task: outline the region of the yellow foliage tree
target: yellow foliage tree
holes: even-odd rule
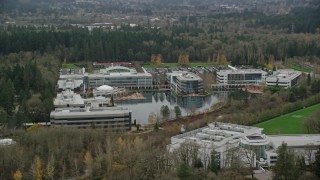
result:
[[[225,65],[228,64],[226,56],[224,54],[220,56],[220,63]]]
[[[181,65],[185,65],[189,64],[189,55],[187,54],[183,54],[179,56],[178,63]]]
[[[22,180],[23,177],[21,171],[19,169],[14,173],[13,178],[15,180]]]
[[[41,127],[42,126],[38,124],[34,124],[28,128],[27,129],[28,132],[36,131],[40,129]]]
[[[42,180],[43,176],[42,168],[42,164],[41,160],[39,156],[36,156],[34,160],[34,162],[32,166],[32,172],[34,179],[38,180]]]
[[[152,64],[157,66],[161,66],[162,62],[162,58],[161,54],[157,54],[157,55],[152,54],[151,58],[151,62]]]
[[[142,143],[142,139],[140,137],[136,136],[134,140],[134,144],[136,145],[140,145]]]
[[[87,170],[87,175],[90,176],[91,176],[93,168],[93,158],[90,152],[91,151],[86,151],[85,155],[84,156],[84,162],[86,166]]]
[[[117,145],[120,146],[124,146],[124,141],[120,136],[117,140]]]
[[[47,179],[53,179],[55,169],[54,165],[54,161],[52,159],[50,160],[49,160],[46,166],[46,175]]]

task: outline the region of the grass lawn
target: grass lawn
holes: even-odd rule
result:
[[[304,72],[311,72],[311,69],[304,68],[300,66],[294,64],[290,64],[289,67],[295,70],[301,71]]]
[[[264,128],[264,133],[268,135],[281,134],[300,134],[307,133],[304,127],[303,123],[305,119],[315,112],[319,110],[320,110],[320,104],[316,104],[316,105],[311,106],[300,110],[283,115],[269,120],[255,125],[253,126],[257,127]]]
[[[69,63],[71,64],[62,64],[62,68],[67,68],[72,69],[79,68],[81,67],[77,65],[79,64],[75,64]]]
[[[204,62],[191,62],[193,63],[189,63],[189,67],[204,66],[204,67],[211,66],[211,64]],[[181,66],[177,63],[162,63],[160,67],[178,67]],[[152,64],[146,64],[142,67],[147,68],[156,68],[158,67]]]

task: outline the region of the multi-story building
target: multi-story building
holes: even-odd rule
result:
[[[169,81],[170,87],[171,89],[180,94],[196,94],[203,93],[203,80],[197,75],[191,72],[181,71],[173,71],[172,73],[168,73],[167,76],[167,80]]]
[[[291,69],[281,69],[274,72],[273,71],[273,75],[272,75],[267,78],[266,79],[266,85],[269,86],[278,86],[288,88],[292,87],[297,84],[298,81],[300,76],[301,76],[301,73],[302,72]]]
[[[54,106],[55,108],[70,107],[85,107],[84,99],[78,94],[75,93],[69,89],[65,89],[67,90],[60,92],[62,93],[58,93],[56,98],[54,100]]]
[[[84,80],[85,86],[87,89],[91,89],[99,87],[103,85],[106,85],[114,87],[129,88],[151,88],[153,83],[152,75],[144,70],[144,72],[142,73],[138,73],[135,69],[131,69],[126,67],[120,66],[112,66],[105,69],[100,69],[99,73],[91,74],[87,74],[84,76]]]
[[[217,82],[221,85],[228,85],[237,84],[241,85],[242,84],[247,85],[264,83],[266,79],[267,74],[268,73],[264,71],[259,69],[240,69],[232,68],[234,69],[222,70],[218,71],[217,74]]]
[[[115,107],[110,107],[106,108],[57,108],[51,112],[50,116],[50,120],[51,126],[64,126],[82,128],[92,127],[109,129],[113,131],[125,131],[131,129],[131,111],[125,108]]]
[[[65,91],[63,90],[70,89],[77,92],[81,91],[83,87],[83,78],[85,73],[85,69],[83,68],[79,69],[61,69],[59,79],[57,85],[58,86],[57,88],[58,92]]]
[[[314,161],[314,155],[317,150],[317,148],[320,144],[320,134],[306,135],[287,135],[267,136],[262,133],[263,129],[261,128],[216,122],[208,125],[208,126],[191,131],[186,133],[171,137],[171,143],[167,146],[170,152],[175,152],[183,143],[186,149],[186,146],[192,146],[196,145],[199,149],[198,157],[203,161],[207,161],[213,151],[215,155],[217,165],[221,167],[230,167],[233,158],[238,158],[244,165],[259,166],[263,167],[274,166],[277,160],[277,156],[276,149],[283,143],[287,143],[288,147],[298,154],[305,157],[306,164],[309,164]]]

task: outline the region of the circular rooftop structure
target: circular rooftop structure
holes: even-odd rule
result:
[[[107,85],[103,85],[99,87],[96,89],[99,91],[112,91],[115,89],[112,87]]]

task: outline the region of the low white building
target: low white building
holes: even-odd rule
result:
[[[250,85],[255,84],[257,85],[265,82],[267,76],[267,72],[264,71],[259,69],[240,69],[232,68],[234,69],[221,70],[217,72],[217,80],[218,84],[223,85],[241,84]]]
[[[297,84],[298,80],[302,73],[299,71],[298,71],[291,69],[279,69],[281,70],[274,71],[272,75],[267,78],[266,79],[266,85],[269,86],[278,86],[286,88],[288,88],[292,87]]]
[[[132,117],[131,115],[131,111],[126,108],[117,107],[97,108],[92,108],[86,107],[88,108],[57,108],[50,113],[50,125],[54,127],[57,126],[73,127],[80,128],[86,128],[90,127],[105,128],[114,131],[125,131],[131,129],[131,121]]]
[[[270,148],[266,151],[268,167],[269,166],[274,166],[277,160],[277,156],[276,149],[284,142],[286,143],[288,148],[292,150],[297,155],[304,157],[306,165],[307,164],[308,165],[315,160],[315,153],[317,152],[318,148],[320,145],[320,134],[299,134],[297,135],[271,135],[267,137],[270,141]]]
[[[153,86],[153,79],[151,74],[147,72],[143,69],[144,72],[139,73],[134,69],[121,66],[112,66],[105,69],[100,69],[99,73],[89,74],[85,74],[84,76],[84,80],[85,88],[88,89],[93,89],[99,87],[103,85],[106,85],[114,87],[131,88],[143,89],[150,88]]]
[[[9,138],[3,138],[5,139],[0,139],[0,146],[6,146],[11,145],[16,143],[13,139]]]
[[[107,85],[103,85],[93,89],[93,95],[94,97],[101,96],[108,97],[122,95],[126,92],[125,88],[121,88],[113,87]]]
[[[85,107],[84,100],[80,95],[75,93],[71,90],[69,89],[65,89],[67,90],[60,92],[62,93],[58,93],[56,98],[54,100],[54,106],[55,108],[70,107]]]
[[[217,122],[211,123],[208,126],[191,131],[186,133],[171,137],[171,143],[167,147],[170,152],[175,152],[184,144],[195,145],[199,147],[198,157],[206,164],[209,160],[211,152],[215,152],[216,162],[219,167],[229,167],[233,162],[234,157],[241,161],[244,165],[256,167],[259,166],[263,167],[274,166],[277,160],[277,156],[276,149],[283,143],[281,142],[287,143],[288,147],[293,150],[299,155],[305,156],[306,164],[309,164],[314,160],[314,155],[320,143],[320,134],[312,135],[294,135],[266,136],[263,132],[262,128]]]
[[[266,160],[265,150],[268,146],[270,142],[269,141],[264,134],[262,134],[263,129],[254,127],[232,124],[217,122],[208,125],[208,126],[175,136],[171,138],[171,143],[168,147],[169,151],[173,152],[177,149],[184,143],[193,143],[199,145],[199,153],[201,156],[202,161],[207,161],[212,151],[216,151],[215,152],[217,163],[220,167],[227,167],[231,166],[232,161],[230,156],[229,156],[231,152],[238,153],[239,157],[242,156],[240,159],[246,164],[256,165],[256,159],[265,158]],[[246,156],[249,154],[251,154],[250,162],[247,161]],[[249,148],[247,150],[243,148]]]

